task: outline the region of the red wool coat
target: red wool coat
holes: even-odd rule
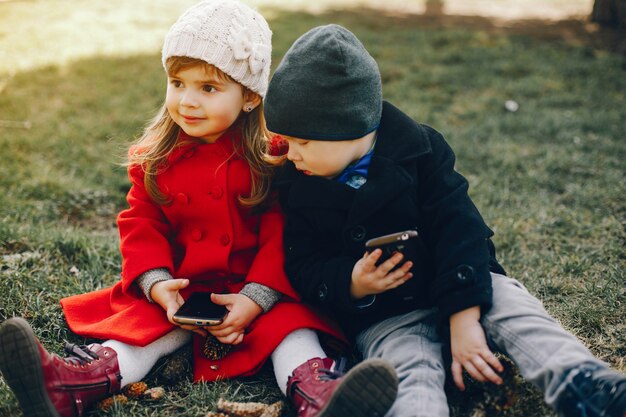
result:
[[[173,199],[171,204],[162,206],[154,203],[146,192],[141,168],[134,166],[128,170],[132,185],[127,198],[130,207],[119,214],[118,223],[123,258],[121,280],[112,287],[62,299],[61,303],[70,329],[79,335],[101,339],[114,339],[133,345],[144,346],[173,330],[175,326],[168,322],[165,311],[158,305],[149,303],[134,281],[140,274],[155,268],[167,268],[175,278],[189,278],[190,286],[181,292],[185,299],[193,291],[236,293],[248,282],[260,283],[283,293],[283,299],[268,312],[259,316],[250,326],[241,344],[237,345],[221,360],[213,361],[206,359],[201,352],[202,338],[194,334],[195,380],[212,380],[254,374],[288,333],[301,328],[315,329],[345,342],[339,330],[309,307],[300,303],[283,270],[283,218],[277,207],[258,215],[237,203],[238,196],[250,194],[250,171],[245,160],[232,156],[234,143],[240,140],[239,135],[228,131],[214,144],[193,142],[176,149],[169,159],[169,166],[158,178],[158,186]]]

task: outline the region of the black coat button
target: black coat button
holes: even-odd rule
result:
[[[474,270],[471,266],[462,264],[464,265],[459,265],[456,269],[456,279],[458,283],[466,284],[474,281]]]
[[[318,288],[318,299],[323,302],[324,301],[325,301],[328,295],[328,287],[323,282]]]
[[[350,233],[352,240],[357,241],[361,241],[365,238],[366,232],[366,231],[365,227],[361,225],[357,225],[351,229]]]

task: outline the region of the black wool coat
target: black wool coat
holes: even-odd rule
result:
[[[443,323],[451,314],[473,306],[480,306],[484,310],[490,307],[492,294],[490,272],[506,273],[496,260],[494,246],[490,239],[493,233],[487,226],[467,193],[468,184],[465,178],[454,170],[455,155],[440,133],[414,121],[390,103],[385,102],[367,181],[360,189],[354,189],[345,184],[319,177],[307,176],[297,171],[291,161],[282,167],[275,183],[286,218],[284,241],[286,259],[285,270],[294,287],[307,302],[329,309],[351,337],[373,323],[412,310],[437,306]],[[351,270],[365,251],[364,244],[368,239],[413,228],[418,231],[417,260],[412,270],[414,276],[399,288],[377,295],[371,305],[364,307],[350,297]]]

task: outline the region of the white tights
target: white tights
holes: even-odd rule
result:
[[[117,355],[120,372],[122,376],[122,387],[128,384],[139,381],[144,378],[160,358],[172,353],[190,341],[192,332],[181,329],[176,329],[147,345],[143,347],[130,345],[114,340],[105,341],[102,345],[107,346],[116,351]]]
[[[316,332],[310,329],[298,329],[287,335],[271,355],[274,371],[277,383],[284,395],[286,393],[288,378],[298,366],[311,359],[316,358],[325,358],[326,355],[321,346]]]
[[[176,329],[144,347],[130,345],[114,340],[109,340],[103,343],[117,352],[120,371],[122,378],[122,387],[130,383],[137,382],[144,378],[160,358],[172,353],[190,341],[192,333],[182,329]],[[287,382],[289,377],[298,366],[313,358],[325,358],[326,355],[321,346],[315,331],[308,329],[299,329],[287,335],[271,355],[277,383],[282,392],[286,394]]]

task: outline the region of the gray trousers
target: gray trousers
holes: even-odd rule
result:
[[[522,284],[515,280],[498,274],[492,274],[493,290],[493,306],[480,320],[489,341],[514,361],[522,375],[541,390],[548,405],[554,407],[568,377],[569,372],[582,365],[597,367],[609,367],[595,357],[576,337],[566,331],[545,310],[540,301],[528,293]],[[436,309],[415,311],[390,318],[375,324],[357,335],[357,346],[365,358],[380,357],[390,362],[395,368],[400,381],[397,399],[385,417],[444,417],[449,415],[444,386],[446,372],[442,356],[442,342],[436,330]]]

